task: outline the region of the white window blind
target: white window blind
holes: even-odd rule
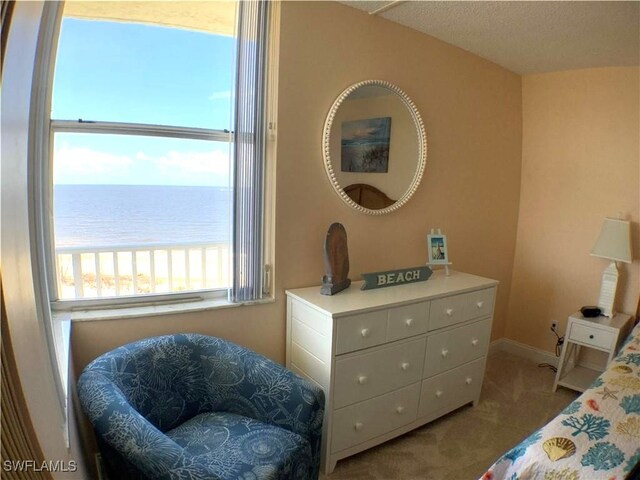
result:
[[[234,187],[233,277],[232,302],[242,302],[256,300],[262,297],[264,256],[263,251],[265,152],[266,130],[266,69],[267,37],[269,21],[269,1],[244,1],[239,3],[239,13],[236,93],[235,104]]]

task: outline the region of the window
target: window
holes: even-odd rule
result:
[[[264,215],[265,206],[266,94],[268,2],[67,2],[62,16],[52,85],[49,148],[51,154],[48,189],[42,201],[52,215],[43,221],[52,245],[49,251],[49,283],[52,300],[56,306],[115,303],[228,295],[235,301],[259,300],[264,291],[265,252]]]

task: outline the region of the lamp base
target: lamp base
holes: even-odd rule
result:
[[[603,271],[600,295],[598,302],[598,306],[602,311],[602,315],[608,317],[612,317],[615,315],[614,308],[615,299],[619,275],[615,260],[614,262],[613,260],[608,267]]]

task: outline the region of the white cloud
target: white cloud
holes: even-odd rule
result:
[[[208,97],[209,100],[223,100],[230,99],[231,97],[231,91],[218,91],[220,92],[215,92]]]
[[[228,184],[230,171],[229,152],[224,149],[201,152],[172,150],[158,156],[141,150],[131,156],[114,154],[85,147],[77,147],[64,144],[56,150],[54,158],[54,183],[59,184],[85,184],[174,185],[219,185],[223,186]]]
[[[75,182],[82,180],[92,184],[96,179],[106,176],[122,177],[126,175],[133,161],[130,157],[112,154],[98,151],[83,147],[71,147],[64,145],[55,151],[54,163],[55,183],[66,183],[71,180]]]

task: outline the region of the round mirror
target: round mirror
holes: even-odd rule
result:
[[[427,144],[423,122],[417,109],[409,97],[397,86],[381,80],[368,80],[354,84],[343,91],[333,104],[325,122],[323,134],[323,155],[326,172],[336,192],[348,205],[361,212],[376,215],[392,212],[405,204],[414,193],[420,183],[426,162]]]

